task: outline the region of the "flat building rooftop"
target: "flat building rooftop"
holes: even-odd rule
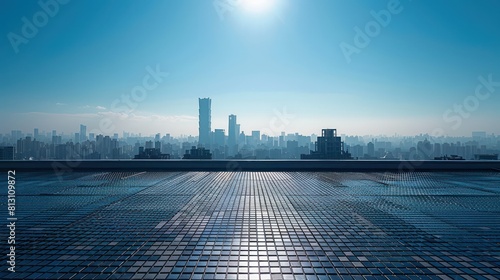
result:
[[[459,278],[500,279],[500,171],[468,172],[235,172],[228,171],[192,172],[66,172],[62,173],[18,171],[16,175],[16,272],[7,271],[7,230],[0,231],[4,258],[0,279],[325,279],[455,279]],[[0,201],[5,225],[8,217],[6,197]]]

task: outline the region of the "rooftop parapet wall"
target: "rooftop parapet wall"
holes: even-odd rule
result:
[[[441,171],[458,171],[462,172],[483,171],[500,171],[500,161],[415,161],[341,160],[84,160],[82,161],[0,161],[0,170],[37,171],[52,171],[56,172],[65,171],[178,171],[297,171],[320,172],[334,171],[357,172],[382,172]]]

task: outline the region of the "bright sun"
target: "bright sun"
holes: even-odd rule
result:
[[[274,3],[274,0],[240,0],[242,5],[243,9],[249,12],[259,14],[267,12],[271,9]]]

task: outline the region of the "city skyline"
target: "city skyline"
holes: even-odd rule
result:
[[[337,135],[336,129],[322,129],[321,135],[305,135],[282,132],[279,137],[268,136],[256,130],[246,134],[242,131],[236,138],[238,126],[235,115],[229,115],[229,135],[225,135],[225,129],[216,129],[208,134],[208,144],[200,142],[197,137],[191,136],[178,138],[158,133],[153,137],[143,136],[125,132],[121,138],[116,132],[113,136],[86,134],[86,126],[80,124],[80,131],[68,136],[59,134],[54,130],[50,133],[40,132],[35,127],[34,134],[25,135],[20,131],[12,131],[10,135],[0,135],[0,160],[13,160],[82,159],[88,160],[105,159],[188,159],[302,159],[342,159],[387,160],[414,160],[418,159],[433,160],[469,160],[473,159],[488,160],[497,160],[500,149],[500,137],[481,131],[473,132],[471,137],[445,137],[433,138],[426,135],[411,137],[388,137],[367,139],[365,137]]]
[[[349,135],[397,135],[440,134],[466,137],[473,131],[486,131],[499,135],[500,131],[495,122],[499,117],[500,68],[497,50],[500,46],[499,19],[495,13],[500,4],[493,1],[480,1],[471,5],[466,1],[456,1],[452,4],[442,1],[330,1],[322,0],[311,2],[269,0],[269,7],[248,4],[221,11],[217,4],[225,1],[171,1],[148,3],[133,1],[114,3],[43,0],[19,4],[13,0],[2,3],[10,8],[0,10],[3,21],[0,31],[5,37],[0,43],[3,79],[0,83],[0,92],[3,96],[0,117],[7,120],[0,127],[0,134],[14,130],[30,131],[35,127],[46,131],[55,130],[73,133],[78,124],[86,124],[87,131],[109,135],[130,131],[147,135],[165,131],[174,135],[198,135],[198,109],[194,100],[203,96],[213,99],[211,127],[227,129],[227,115],[236,114],[244,132],[259,130],[275,136],[284,131],[309,135],[327,127],[334,127]],[[269,123],[280,121],[273,129]]]
[[[196,116],[196,122],[197,128],[195,134],[175,134],[168,130],[163,132],[157,127],[152,127],[151,133],[144,133],[135,131],[125,130],[119,131],[116,129],[109,130],[109,126],[115,127],[116,122],[106,118],[101,118],[100,123],[94,126],[87,132],[88,123],[83,124],[79,124],[79,130],[74,130],[78,125],[73,125],[69,130],[60,130],[53,127],[46,130],[38,127],[33,127],[26,129],[15,128],[8,130],[0,131],[0,135],[8,136],[12,134],[21,132],[34,137],[41,133],[50,134],[54,135],[54,131],[59,133],[56,135],[64,135],[67,137],[77,137],[79,140],[84,135],[88,137],[88,134],[109,136],[120,135],[123,137],[130,134],[142,137],[153,137],[158,134],[167,134],[176,137],[199,137],[204,134],[200,143],[205,144],[210,143],[208,134],[222,130],[225,136],[231,139],[230,135],[234,132],[237,138],[240,132],[252,133],[254,131],[258,131],[267,136],[278,136],[284,133],[298,133],[308,135],[316,135],[317,131],[309,134],[294,130],[288,125],[295,116],[287,112],[286,109],[281,112],[277,110],[274,111],[274,115],[268,125],[256,130],[252,129],[241,129],[241,124],[236,122],[237,115],[231,114],[226,117],[226,123],[219,126],[212,126],[212,99],[208,97],[206,98],[198,98],[198,116]],[[361,134],[356,134],[342,133],[342,135],[360,137],[413,137],[427,135],[432,138],[452,137],[469,137],[477,133],[483,133],[489,136],[499,136],[500,133],[495,133],[493,129],[485,131],[478,129],[472,130],[468,134],[458,135],[449,135],[441,133],[443,128],[436,127],[432,132],[417,133],[412,135],[408,134],[394,133],[389,135],[380,133],[376,134],[365,133]],[[229,146],[232,140],[228,140]],[[228,122],[227,117],[230,117]],[[332,125],[327,127],[333,127]]]
[[[80,131],[68,136],[57,134],[57,130],[47,133],[36,128],[25,136],[20,130],[12,130],[10,135],[0,135],[0,160],[24,159],[37,160],[50,158],[59,159],[178,159],[267,159],[378,159],[385,160],[420,159],[449,160],[482,159],[497,160],[500,147],[500,136],[482,131],[473,131],[471,137],[455,139],[441,135],[420,135],[420,137],[383,137],[380,142],[373,138],[366,144],[366,137],[337,135],[337,129],[323,128],[320,135],[313,134],[308,136],[297,133],[288,134],[277,127],[275,121],[270,122],[270,126],[263,131],[257,130],[245,133],[238,122],[235,114],[228,115],[227,136],[224,128],[211,129],[212,109],[212,98],[198,98],[198,137],[189,136],[185,139],[173,137],[168,133],[157,133],[153,136],[146,137],[123,131],[121,139],[118,133],[113,133],[112,137],[103,135],[100,131],[87,133],[87,126],[80,123]],[[279,121],[286,124],[288,120],[281,115]],[[101,129],[109,128],[109,122],[106,126],[101,123]],[[279,136],[272,135],[277,131],[281,131]],[[346,137],[349,141],[342,141],[342,137]],[[16,148],[8,145],[16,143]]]
[[[26,130],[22,129],[13,129],[0,134],[0,137],[12,137],[12,135],[22,135],[22,139],[27,136],[36,139],[40,136],[44,138],[55,135],[73,139],[78,136],[78,139],[81,139],[81,130],[83,126],[86,131],[87,125],[81,124],[71,128],[69,131],[64,131],[56,129],[50,129],[46,130],[35,127]],[[430,133],[422,133],[411,135],[404,135],[396,133],[391,135],[381,134],[361,134],[363,135],[342,133],[343,136],[351,137],[370,138],[401,138],[428,137],[432,139],[451,138],[461,139],[474,138],[477,133],[485,135],[481,137],[500,137],[500,135],[490,131],[475,130],[470,132],[468,135],[434,135]],[[189,137],[199,139],[199,127],[196,134],[183,134],[177,135],[173,134],[168,131],[158,131],[151,133],[144,133],[124,130],[111,133],[104,133],[98,130],[91,131],[86,134],[88,140],[89,134],[96,136],[96,135],[100,135],[113,137],[117,136],[120,138],[132,137],[147,138],[153,138],[159,134],[181,139]],[[310,134],[302,133],[299,131],[285,130],[273,135],[263,133],[262,135],[277,137],[283,134],[296,134],[312,136],[316,136],[321,133],[317,131]],[[226,127],[215,127],[210,132],[214,134],[218,132],[223,132],[228,141],[230,133],[228,127],[231,128],[231,120],[228,125],[226,122]],[[255,131],[264,132],[260,130],[246,130],[240,131],[240,125],[238,122],[237,127],[238,131],[250,134]],[[233,116],[237,117],[232,113],[229,117]],[[80,134],[78,131],[78,127],[80,127]]]

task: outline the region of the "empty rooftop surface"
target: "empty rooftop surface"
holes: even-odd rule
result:
[[[0,278],[36,279],[326,279],[500,279],[500,172],[405,172],[401,173],[313,172],[64,172],[58,176],[53,172],[27,172],[18,170],[16,178],[16,273],[7,271],[7,200],[5,196],[0,202],[4,219],[1,233],[3,262]]]

